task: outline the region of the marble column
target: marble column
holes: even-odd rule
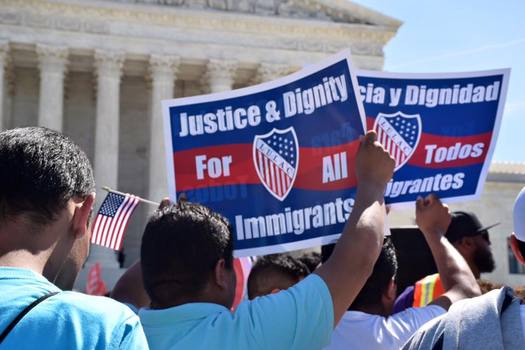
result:
[[[253,80],[252,79],[252,83],[256,84],[274,80],[281,77],[291,73],[293,69],[289,66],[284,64],[266,63],[261,63],[257,70],[256,74]]]
[[[232,89],[233,87],[235,75],[238,64],[238,62],[234,60],[225,60],[211,59],[208,63],[206,72],[203,78],[203,84],[204,90],[208,91],[212,93],[227,91]]]
[[[165,149],[164,144],[163,118],[161,104],[161,100],[166,99],[173,98],[174,94],[174,83],[180,61],[179,57],[151,55],[149,62],[149,72],[151,80],[151,117],[150,141],[149,154],[149,198],[155,201],[159,201],[164,197],[168,196]]]
[[[6,87],[5,80],[5,72],[9,57],[8,54],[9,47],[7,41],[0,41],[0,131],[6,128],[6,120],[5,122],[6,117],[4,112],[5,108],[4,104],[5,98],[5,93]]]
[[[95,177],[98,187],[107,186],[116,189],[118,180],[119,131],[119,127],[120,85],[120,81],[124,59],[124,54],[119,52],[97,50],[95,53],[95,72],[97,79],[96,123],[95,142],[95,158],[94,162],[95,172]]]
[[[68,49],[64,47],[38,44],[36,50],[39,62],[40,74],[39,113],[38,116],[38,125],[47,127],[62,132],[63,120],[64,76],[68,60]]]
[[[106,194],[99,189],[103,186],[108,186],[114,189],[118,189],[119,134],[119,124],[120,86],[124,54],[120,52],[96,50],[94,58],[97,92],[94,168],[97,187],[97,210]],[[91,263],[98,261],[103,265],[103,270],[110,270],[118,268],[116,253],[109,249],[93,245],[89,261]]]

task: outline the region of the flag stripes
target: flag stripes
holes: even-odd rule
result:
[[[110,192],[106,197],[100,208],[95,220],[91,240],[92,243],[110,248],[116,250],[120,250],[122,246],[124,234],[130,217],[139,202],[139,198],[129,194],[123,195]]]

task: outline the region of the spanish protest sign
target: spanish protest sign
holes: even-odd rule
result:
[[[510,70],[503,69],[481,72],[441,74],[406,74],[364,71],[358,73],[361,97],[365,108],[367,128],[377,130],[378,138],[396,161],[394,179],[388,184],[385,194],[385,202],[395,205],[414,202],[418,196],[435,193],[447,202],[478,198],[483,187],[497,139],[503,112]]]
[[[170,197],[174,200],[183,191],[190,201],[202,203],[226,216],[234,228],[234,252],[236,256],[259,255],[305,248],[334,241],[338,237],[353,206],[356,184],[353,166],[360,135],[364,135],[365,121],[356,78],[347,52],[343,52],[325,61],[278,80],[251,87],[222,93],[163,101]]]

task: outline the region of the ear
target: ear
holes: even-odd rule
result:
[[[387,288],[386,289],[383,294],[383,299],[386,301],[395,301],[397,292],[397,287],[395,282],[393,278],[392,278],[389,283]]]
[[[389,282],[389,283],[387,287],[384,291],[381,297],[381,302],[384,312],[385,310],[385,315],[390,315],[394,304],[395,303],[397,288],[397,287],[393,277]]]
[[[226,268],[225,261],[224,259],[219,259],[215,266],[214,275],[214,279],[216,284],[222,288],[227,289],[229,285],[228,276],[226,272]]]
[[[475,249],[475,242],[474,242],[472,237],[463,237],[457,241],[453,243],[453,246],[463,255],[470,253],[471,251]]]
[[[76,203],[72,222],[73,228],[74,238],[77,239],[89,233],[88,228],[89,219],[92,212],[93,207],[95,200],[95,193],[93,192],[85,198],[83,202]]]

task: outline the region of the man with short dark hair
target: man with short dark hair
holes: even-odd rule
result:
[[[309,250],[311,251],[307,251],[301,255],[296,258],[300,261],[304,264],[305,264],[309,271],[312,272],[320,265],[321,261],[321,254],[317,251]]]
[[[397,269],[397,261],[394,247],[390,240],[386,238],[381,252],[374,266],[374,270],[352,304],[339,323],[333,334],[331,343],[327,350],[352,349],[383,350],[399,349],[423,324],[445,313],[451,304],[456,301],[465,298],[479,295],[479,289],[471,272],[463,258],[446,239],[444,235],[450,222],[450,214],[447,206],[442,204],[436,196],[431,195],[424,199],[420,198],[416,203],[416,220],[430,247],[437,266],[442,276],[446,293],[427,307],[419,308],[410,308],[400,313],[392,314],[396,291],[395,276]]]
[[[306,277],[309,273],[307,266],[297,259],[288,254],[270,254],[272,255],[263,256],[257,259],[250,272],[247,283],[248,297],[251,300],[257,297],[276,293],[282,290],[286,290]]]
[[[160,209],[148,223],[142,240],[141,256],[144,284],[152,301],[150,309],[140,309],[139,314],[151,349],[320,349],[328,344],[333,329],[367,279],[381,249],[383,239],[385,211],[383,194],[393,172],[394,161],[377,140],[375,132],[370,131],[362,139],[357,153],[355,170],[358,184],[354,207],[330,260],[300,282],[285,291],[241,303],[232,315],[230,311],[234,294],[235,282],[234,271],[231,265],[232,233],[226,220],[202,206],[183,202]],[[196,284],[196,288],[185,285],[190,282]]]
[[[78,273],[88,254],[90,236],[89,223],[95,196],[95,186],[91,166],[84,152],[68,138],[57,132],[43,128],[29,127],[0,132],[0,292],[0,347],[7,349],[146,349],[147,345],[142,328],[137,317],[125,306],[109,299],[60,290],[54,283],[70,290]]]

